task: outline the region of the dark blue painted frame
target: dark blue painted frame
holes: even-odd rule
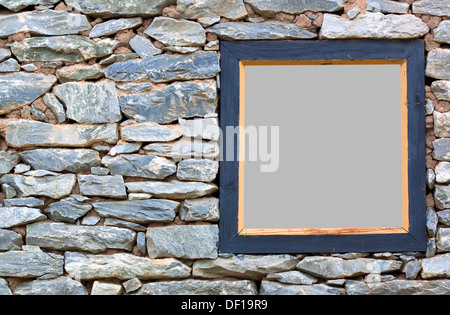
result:
[[[248,236],[239,235],[238,227],[239,161],[222,161],[220,165],[220,235],[219,246],[220,252],[227,253],[267,254],[286,253],[381,252],[426,251],[426,178],[425,115],[424,111],[425,93],[425,78],[424,45],[422,40],[406,40],[391,41],[369,40],[346,40],[344,41],[268,41],[240,42],[226,41],[221,43],[221,96],[220,119],[224,142],[234,135],[227,134],[226,126],[239,126],[239,107],[240,75],[239,61],[244,60],[272,60],[276,61],[287,60],[362,60],[407,59],[408,143],[409,163],[408,167],[409,177],[409,233],[399,234],[324,235],[270,235]],[[227,150],[233,150],[237,157],[237,145],[233,148],[222,147],[222,156],[227,157]],[[233,142],[238,144],[238,138]]]

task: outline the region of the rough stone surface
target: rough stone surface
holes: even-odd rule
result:
[[[0,296],[11,296],[12,294],[12,293],[9,287],[8,282],[4,279],[0,278]]]
[[[142,232],[146,231],[146,227],[142,225],[128,221],[112,218],[105,218],[104,222],[104,226],[111,226],[125,228],[138,232]]]
[[[381,283],[366,283],[359,281],[349,281],[346,282],[345,289],[348,295],[448,295],[450,292],[450,280],[422,281],[395,280]]]
[[[11,151],[0,151],[0,174],[6,174],[8,173],[19,163],[20,159],[19,155],[15,152]]]
[[[190,19],[196,19],[204,17],[223,17],[234,20],[245,18],[247,16],[247,12],[243,2],[243,0],[230,0],[226,1],[216,0],[177,0],[177,9],[181,14],[183,18]]]
[[[64,257],[59,255],[34,251],[8,251],[10,252],[0,253],[0,277],[32,278],[45,279],[52,279],[61,276],[63,273],[64,261]]]
[[[437,79],[450,80],[450,49],[438,48],[429,52],[427,57],[426,72],[426,76]]]
[[[78,181],[79,185],[81,194],[87,196],[94,196],[116,198],[126,198],[127,196],[124,182],[123,177],[119,175],[113,176],[82,175],[78,175]]]
[[[61,68],[62,69],[57,70],[56,74],[60,82],[63,83],[88,80],[97,79],[101,78],[104,74],[102,69],[96,65],[92,66],[86,65],[72,65],[74,66],[69,66]]]
[[[45,104],[48,108],[54,115],[57,121],[57,123],[62,123],[66,121],[66,114],[65,109],[64,107],[56,97],[53,93],[48,93],[44,96],[43,100]]]
[[[177,279],[190,277],[191,268],[179,261],[172,258],[156,260],[142,257],[138,257],[132,254],[120,253],[108,255],[96,255],[73,252],[65,252],[65,270],[70,276],[82,280],[103,279],[114,278],[122,280],[128,280],[136,277],[141,280],[162,279]]]
[[[177,178],[184,181],[190,181],[211,182],[215,180],[219,169],[219,162],[205,159],[199,160],[195,159],[182,160],[178,165]]]
[[[440,277],[446,278],[450,278],[450,253],[446,253],[448,254],[438,255],[431,258],[427,258],[422,260],[422,270],[421,275],[423,279],[430,279]]]
[[[3,7],[7,8],[12,11],[17,12],[29,6],[34,5],[53,5],[60,1],[58,0],[0,0],[0,5],[5,6]]]
[[[152,222],[172,222],[175,217],[175,213],[181,205],[177,202],[168,200],[154,199],[148,200],[123,201],[117,202],[101,202],[93,203],[94,208],[99,215],[103,217],[110,217],[124,220],[140,224],[148,224]]]
[[[210,140],[218,141],[220,136],[220,131],[218,119],[219,118],[213,117],[209,118],[201,119],[196,118],[191,120],[179,119],[179,123],[185,137],[200,138]]]
[[[431,86],[432,91],[434,94],[438,99],[439,100],[450,101],[450,81],[445,80],[442,80],[438,81],[434,81]]]
[[[162,53],[162,50],[155,47],[155,45],[147,38],[143,36],[139,35],[138,35],[131,39],[130,41],[130,45],[135,52],[142,58],[148,58]]]
[[[21,68],[17,60],[11,58],[5,61],[0,64],[0,73],[18,72]]]
[[[47,75],[28,73],[22,73],[14,73],[0,74],[0,115],[6,114],[12,111],[20,108],[31,103],[48,91],[56,82],[56,77],[52,75]]]
[[[287,255],[260,256],[248,255],[238,255],[225,258],[220,257],[214,260],[206,260],[196,261],[193,266],[193,274],[195,277],[206,278],[231,277],[253,280],[260,280],[265,276],[269,274],[293,270],[298,263],[298,259],[293,256]]]
[[[442,210],[448,208],[450,208],[450,184],[449,186],[443,185],[436,185],[434,194],[435,202],[437,208]]]
[[[299,271],[287,271],[285,272],[275,273],[267,275],[266,279],[268,280],[275,281],[286,284],[307,285],[311,285],[317,283],[318,279],[307,274],[303,273]]]
[[[214,52],[197,52],[192,54],[184,55],[174,54],[176,55],[162,55],[146,58],[142,60],[132,60],[116,63],[105,69],[105,74],[107,78],[119,82],[152,82],[156,83],[169,82],[177,80],[189,80],[214,78],[220,70],[218,55]]]
[[[301,28],[293,24],[285,23],[277,21],[269,21],[262,23],[249,23],[239,22],[219,23],[207,29],[208,33],[216,34],[220,38],[226,40],[267,40],[310,39],[317,37],[316,34]]]
[[[123,287],[124,287],[126,293],[130,293],[136,291],[142,287],[143,286],[142,282],[138,279],[137,278],[133,278],[123,283]]]
[[[5,175],[0,179],[0,183],[6,183],[15,189],[19,197],[40,196],[46,196],[55,199],[59,199],[70,195],[76,183],[76,176],[72,174],[63,174],[61,175],[40,177],[17,175]]]
[[[16,295],[31,296],[35,295],[40,296],[50,295],[51,296],[77,296],[88,295],[87,289],[78,281],[63,276],[52,280],[36,280],[28,282],[24,282],[20,284],[15,288],[14,293]]]
[[[373,12],[393,13],[398,14],[407,14],[410,6],[408,3],[402,2],[398,2],[387,0],[367,0],[367,10]]]
[[[189,279],[190,280],[176,281],[166,281],[144,284],[140,290],[136,292],[136,295],[257,295],[257,289],[255,283],[247,280],[239,281],[225,281],[227,280],[209,281]]]
[[[180,199],[199,198],[216,192],[218,188],[215,184],[195,182],[183,182],[175,180],[164,182],[151,181],[143,182],[128,182],[125,184],[129,192],[136,193],[148,193],[157,198]]]
[[[173,226],[149,228],[147,231],[147,245],[148,253],[150,258],[156,258],[169,257],[189,259],[203,259],[201,258],[213,259],[217,258],[218,229],[217,225],[203,225],[189,226]]]
[[[165,158],[149,155],[140,155],[136,154],[134,155],[122,155],[115,157],[106,156],[102,159],[102,163],[111,170],[111,174],[116,175],[122,175],[132,177],[140,177],[152,179],[164,179],[177,172],[177,167],[174,162]]]
[[[402,39],[417,38],[426,34],[429,30],[427,26],[421,19],[411,15],[384,15],[381,13],[371,13],[369,12],[364,15],[360,15],[354,19],[350,20],[331,14],[325,14],[323,23],[320,34],[321,39],[350,39],[354,38],[373,39]]]
[[[443,210],[445,211],[440,211],[438,214],[438,218],[439,222],[445,225],[450,226],[450,210]]]
[[[436,182],[440,184],[446,184],[450,182],[450,162],[440,162],[436,167],[435,171],[436,175]]]
[[[450,252],[450,228],[438,228],[436,236],[436,245],[438,252]]]
[[[5,202],[5,207],[26,207],[39,209],[43,209],[44,207],[44,201],[40,199],[32,197],[27,197],[29,198],[19,198],[7,200],[3,201]]]
[[[22,245],[23,245],[22,236],[19,234],[13,231],[8,230],[0,229],[0,251],[20,250]],[[1,218],[1,213],[0,216]]]
[[[0,62],[1,62],[11,57],[11,53],[9,49],[4,48],[0,48]]]
[[[92,209],[92,205],[84,202],[90,199],[80,195],[73,195],[61,200],[57,202],[51,204],[47,212],[50,218],[55,221],[59,222],[76,223],[77,220],[85,215]]]
[[[117,62],[123,62],[139,58],[139,55],[136,53],[126,53],[124,54],[114,54],[101,60],[99,63],[99,64],[103,66],[107,66],[113,64]]]
[[[443,137],[450,137],[450,112],[445,113],[441,113],[437,111],[436,110],[433,114],[434,122],[434,130],[436,137],[440,138]]]
[[[320,12],[333,12],[338,11],[344,8],[345,2],[344,0],[317,0],[313,1],[295,0],[268,1],[264,0],[245,0],[245,3],[249,4],[256,13],[263,16],[270,17],[274,17],[278,13],[282,12],[284,13],[298,15],[307,11]]]
[[[113,156],[120,154],[135,153],[139,152],[140,149],[142,145],[142,143],[123,143],[117,145],[111,149],[108,153],[108,155]],[[99,175],[105,175],[109,174],[109,169],[99,170],[101,169],[97,169],[95,170],[100,172],[104,171],[108,171],[106,174],[96,174]]]
[[[143,23],[143,19],[140,17],[135,18],[126,18],[110,20],[96,25],[91,30],[89,37],[93,38],[98,37],[106,36],[115,34],[122,30],[134,28],[139,26]]]
[[[145,32],[146,34],[167,46],[203,46],[206,41],[206,33],[202,26],[198,23],[185,20],[178,20],[166,17],[156,17],[153,21],[149,28]]]
[[[20,148],[36,146],[47,147],[86,147],[90,146],[94,143],[99,142],[116,143],[118,140],[118,128],[116,124],[90,125],[53,125],[45,123],[27,120],[14,121],[9,122],[6,129],[6,140],[9,145],[16,148]]]
[[[325,284],[303,285],[295,285],[283,284],[276,282],[266,281],[262,281],[260,291],[260,295],[345,295],[345,289],[341,288],[333,287]]]
[[[450,1],[448,0],[420,0],[422,1],[417,1],[413,3],[412,8],[412,12],[416,14],[426,14],[440,16],[450,16]]]
[[[217,222],[219,219],[219,199],[214,197],[203,197],[205,198],[191,199],[185,199],[180,210],[180,216],[181,220],[189,222],[198,221],[204,221]]]
[[[111,296],[120,295],[122,291],[122,285],[114,283],[95,281],[92,288],[91,295],[96,296]]]
[[[167,142],[175,140],[181,137],[182,133],[176,129],[169,126],[164,126],[154,123],[141,123],[137,124],[132,124],[121,127],[121,133],[122,139],[132,142]]]

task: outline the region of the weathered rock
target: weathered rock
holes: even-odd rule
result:
[[[122,291],[122,285],[114,283],[107,282],[95,281],[92,288],[91,295],[94,296],[109,296],[120,295]]]
[[[43,214],[42,214],[40,210],[32,208],[22,207],[6,207],[4,208],[0,208],[0,228],[9,228],[17,226],[25,225],[31,223],[42,220],[46,220],[48,218]]]
[[[117,62],[123,62],[134,59],[139,58],[139,55],[136,53],[130,53],[126,54],[114,54],[100,61],[99,64],[103,66],[107,66]]]
[[[138,249],[141,253],[145,254],[147,253],[146,240],[146,234],[143,232],[139,232],[137,236],[136,245]]]
[[[251,6],[254,11],[260,15],[268,17],[274,17],[278,13],[284,13],[298,15],[307,11],[320,12],[333,12],[341,10],[344,8],[345,2],[344,0],[321,0],[315,1],[293,0],[270,1],[262,0],[245,0],[245,2]]]
[[[20,163],[21,164],[16,165],[14,169],[14,173],[17,174],[23,174],[31,170],[31,166],[26,164]]]
[[[86,175],[78,175],[78,182],[80,187],[80,191],[82,195],[89,196],[95,196],[115,198],[126,198],[127,196],[124,181],[122,176],[108,176]]]
[[[443,228],[438,228],[436,236],[436,241],[437,251],[440,252],[450,252],[450,228],[445,228],[441,227]]]
[[[17,60],[10,58],[0,64],[0,73],[6,73],[15,72],[19,72],[21,68]]]
[[[85,61],[94,58],[99,58],[111,55],[120,42],[115,40],[107,39],[95,41],[83,36],[69,35],[67,36],[43,37],[34,37],[25,39],[21,42],[16,42],[11,45],[12,53],[21,61],[41,61],[45,62],[49,61],[78,62]]]
[[[60,1],[58,0],[0,0],[0,5],[1,5],[7,8],[12,11],[17,12],[29,6],[34,5],[51,5],[55,4]]]
[[[402,39],[417,38],[427,34],[429,30],[427,26],[421,19],[411,15],[384,15],[381,13],[368,13],[361,15],[352,20],[341,17],[337,15],[325,14],[323,23],[320,34],[320,39],[350,39],[354,38],[373,39]]]
[[[43,209],[45,204],[44,201],[37,198],[31,197],[27,197],[29,198],[21,198],[5,200],[5,207],[26,207],[39,209]]]
[[[439,223],[441,223],[445,225],[450,226],[450,210],[446,210],[438,212],[438,217]]]
[[[450,80],[450,49],[438,48],[433,50],[428,53],[426,68],[426,75],[433,78],[437,79]]]
[[[152,89],[153,85],[152,83],[131,83],[129,84],[117,85],[116,87],[120,90],[126,93],[137,93],[144,92],[148,91]]]
[[[215,34],[220,38],[226,40],[264,40],[311,39],[317,37],[316,34],[301,28],[293,24],[274,21],[267,21],[269,22],[259,23],[231,22],[221,23],[215,25],[207,29],[207,33],[211,33]]]
[[[132,16],[141,16],[145,17],[158,15],[162,13],[162,9],[167,6],[176,4],[176,0],[103,0],[66,0],[66,4],[87,15],[109,18],[107,17]]]
[[[347,281],[345,288],[347,294],[350,295],[448,295],[450,292],[450,280],[422,281],[395,280],[391,281],[378,283],[366,283],[359,281]]]
[[[418,14],[426,14],[438,16],[450,16],[450,1],[448,0],[420,0],[422,1],[417,1],[413,3],[412,10],[413,13]]]
[[[183,182],[175,180],[172,180],[167,182],[150,181],[144,182],[129,182],[125,184],[129,192],[134,193],[148,193],[157,198],[177,199],[198,198],[215,192],[219,189],[215,184],[195,182]]]
[[[46,10],[42,11],[31,11],[20,13],[0,16],[0,39],[17,33],[26,32],[38,35],[44,35],[48,36],[76,34],[91,29],[90,23],[85,16],[78,14],[72,14],[64,11]]]
[[[64,107],[56,97],[55,95],[51,93],[46,93],[43,100],[45,104],[48,108],[54,115],[56,119],[58,124],[63,122],[66,121],[66,116],[65,109]]]
[[[441,210],[448,208],[450,208],[450,185],[447,186],[443,185],[436,185],[435,188],[435,193],[434,195],[436,207]]]
[[[62,223],[42,222],[32,224],[27,226],[26,241],[27,245],[32,245],[54,250],[77,250],[95,253],[105,252],[108,249],[117,249],[131,251],[134,245],[136,238],[136,233],[131,230],[113,227],[89,226],[83,226],[73,225]]]
[[[389,0],[367,0],[367,10],[371,12],[395,13],[398,14],[407,14],[410,6],[408,3],[391,1]]]
[[[12,293],[9,287],[8,282],[4,279],[0,278],[0,296],[11,296],[12,294]]]
[[[55,87],[54,94],[66,105],[67,111],[67,117],[81,123],[93,123],[97,124],[104,123],[112,123],[120,121],[122,117],[116,92],[115,84],[112,82],[105,81],[98,83],[66,83]]]
[[[198,221],[204,221],[217,222],[220,216],[219,213],[219,199],[214,197],[203,197],[205,198],[191,199],[187,199],[184,201],[180,210],[180,216],[181,220],[189,222]]]
[[[140,149],[142,145],[142,143],[122,143],[115,146],[109,151],[108,155],[113,156],[120,154],[135,153],[139,152]],[[106,169],[109,173],[105,174],[96,174],[99,175],[105,175],[109,174],[110,171]]]
[[[130,293],[136,291],[142,287],[143,285],[142,283],[139,279],[135,278],[134,278],[127,281],[122,284],[124,288],[126,293]]]
[[[0,48],[0,62],[1,62],[11,57],[11,53],[10,50],[4,48]]]
[[[427,218],[426,221],[427,232],[429,237],[434,237],[436,233],[437,229],[438,222],[438,218],[436,213],[433,208],[427,208],[426,215]]]
[[[47,279],[52,279],[61,276],[63,273],[64,261],[64,257],[59,255],[34,251],[8,251],[10,252],[0,253],[0,277],[30,278]]]
[[[38,109],[33,105],[31,105],[31,117],[36,120],[45,122],[49,122],[48,118],[46,116],[42,111]]]
[[[148,200],[125,201],[117,202],[101,202],[93,203],[94,208],[99,215],[103,217],[110,217],[129,221],[140,224],[148,224],[152,222],[172,222],[175,217],[175,213],[181,205],[177,202],[168,200],[154,199]]]
[[[9,151],[0,151],[0,174],[6,174],[8,173],[19,163],[20,159],[19,155],[15,152]]]
[[[268,280],[275,281],[286,284],[307,285],[311,285],[317,283],[318,279],[307,274],[303,273],[299,271],[287,271],[285,272],[275,273],[267,275],[266,279]]]
[[[200,138],[210,140],[218,141],[220,136],[220,130],[218,120],[215,116],[210,118],[200,119],[197,118],[192,120],[179,119],[179,123],[185,137]]]
[[[71,194],[76,182],[76,176],[72,174],[65,174],[61,175],[40,177],[17,175],[5,175],[0,179],[0,183],[5,183],[13,187],[17,192],[19,197],[38,196],[44,196],[56,199],[60,199]]]
[[[117,124],[90,125],[53,125],[45,123],[27,120],[14,121],[9,122],[6,129],[6,140],[9,146],[19,148],[38,146],[43,147],[87,147],[97,142],[116,143],[118,140],[118,128]]]
[[[177,279],[190,277],[191,268],[179,261],[171,258],[154,260],[148,258],[140,257],[130,254],[121,253],[108,255],[96,255],[73,252],[65,252],[65,270],[72,277],[82,280],[86,280],[116,278],[122,280],[128,280],[136,277],[141,280],[162,279]]]
[[[77,296],[88,295],[87,289],[78,281],[63,276],[52,280],[36,280],[29,282],[24,282],[20,284],[15,288],[14,293],[15,295],[30,296],[36,295],[41,296],[49,295],[54,296]]]
[[[184,181],[190,181],[211,182],[215,180],[219,169],[219,162],[211,160],[205,159],[189,159],[181,161],[178,165],[177,178]]]
[[[0,229],[0,251],[20,250],[22,245],[23,245],[22,236],[19,234],[13,231],[8,230]]]
[[[434,130],[436,137],[440,138],[445,137],[450,137],[450,112],[445,113],[441,113],[438,111],[434,111],[433,115],[434,121]]]
[[[450,21],[446,20],[447,21],[442,21],[434,31],[434,40],[437,42],[446,44],[450,44]]]
[[[199,47],[180,46],[168,46],[161,49],[164,51],[168,51],[179,54],[188,54],[193,53],[199,50]],[[206,47],[208,45],[205,45],[205,50],[207,50]]]
[[[218,229],[217,225],[201,225],[191,226],[185,225],[183,226],[151,227],[147,230],[147,244],[148,254],[150,258],[158,258],[169,257],[189,259],[216,259],[218,254],[217,250],[218,234]]]
[[[111,170],[111,174],[116,175],[121,175],[133,177],[140,177],[152,179],[164,179],[177,172],[177,167],[174,162],[165,158],[154,156],[133,154],[135,155],[121,155],[116,157],[106,156],[102,159],[102,163]]]
[[[345,295],[345,289],[333,287],[325,284],[303,285],[299,285],[283,284],[276,282],[266,281],[262,281],[260,291],[260,295]]]
[[[440,184],[446,184],[450,182],[450,162],[440,162],[436,167],[435,171],[436,175],[436,182]]]
[[[438,100],[450,101],[450,81],[446,80],[441,80],[439,81],[434,81],[431,86],[432,92],[434,93]]]
[[[91,30],[89,37],[93,38],[111,35],[118,33],[120,31],[138,27],[143,23],[143,20],[140,16],[135,18],[126,18],[110,20],[96,25]]]
[[[219,61],[217,53],[213,52],[198,52],[188,55],[167,55],[167,54],[146,58],[142,60],[131,60],[123,62],[118,62],[105,69],[105,73],[106,77],[118,82],[152,82],[156,83],[169,82],[179,80],[189,80],[214,78],[220,71]]]
[[[5,199],[10,199],[14,198],[17,194],[17,193],[14,188],[8,185],[8,184],[4,184],[0,186],[3,194],[5,195]]]
[[[155,47],[155,45],[147,38],[144,36],[138,35],[131,39],[129,43],[133,50],[142,58],[148,58],[162,53],[162,50]]]
[[[181,137],[182,133],[174,127],[167,126],[163,126],[155,123],[146,123],[132,124],[121,127],[121,131],[122,139],[132,142],[167,142],[175,140]]]
[[[139,224],[119,219],[111,218],[107,217],[109,218],[105,218],[104,222],[104,226],[111,226],[116,227],[125,228],[138,232],[145,232],[147,228]]]
[[[228,281],[224,280],[210,281],[190,279],[189,280],[177,281],[163,281],[144,284],[136,293],[136,295],[258,295],[256,284],[251,281],[246,280],[238,281]]]
[[[217,142],[211,141],[212,142],[198,141],[197,139],[193,140],[188,138],[183,138],[178,141],[171,143],[153,143],[148,145],[143,148],[149,154],[166,157],[170,157],[175,160],[179,160],[193,158],[199,159],[203,158],[208,159],[215,159],[219,156],[220,152],[220,148]]]
[[[224,17],[229,19],[236,20],[244,18],[247,16],[247,12],[243,2],[243,0],[230,0],[226,1],[216,0],[177,0],[177,9],[181,14],[183,18],[188,19],[196,19],[204,17]]]
[[[293,256],[287,255],[253,256],[255,255],[235,255],[225,258],[220,257],[214,260],[206,260],[196,261],[193,266],[193,274],[195,277],[206,278],[231,277],[247,279],[256,281],[260,280],[265,276],[269,274],[293,270],[298,263],[298,259]]]
[[[162,89],[148,92],[121,96],[120,101],[121,110],[126,116],[139,122],[171,123],[182,117],[194,117],[207,115],[215,112],[217,107],[217,87],[215,82],[208,83],[204,82],[185,82],[181,83],[174,83]]]
[[[37,149],[21,152],[20,155],[23,161],[30,165],[37,170],[45,170],[57,172],[61,172],[66,171],[76,173],[88,171],[93,167],[100,166],[100,156],[98,151],[87,149]]]
[[[98,224],[100,222],[101,218],[102,217],[96,216],[86,216],[81,219],[81,225],[94,226]]]
[[[128,196],[130,201],[133,200],[147,200],[152,198],[152,195],[144,193],[130,193]]]
[[[431,258],[427,258],[422,260],[422,270],[421,275],[423,279],[442,278],[450,278],[450,253],[439,255]]]
[[[63,83],[88,80],[101,78],[104,74],[102,69],[96,65],[92,66],[88,65],[83,65],[79,64],[77,65],[69,66],[61,68],[62,69],[57,70],[56,74],[60,82]]]
[[[400,270],[402,267],[402,262],[394,260],[382,260],[366,258],[362,258],[351,260],[346,260],[339,258],[333,257],[307,256],[296,266],[299,270],[321,278],[330,279],[346,278],[374,273],[378,273],[378,274]]]
[[[22,107],[30,104],[49,90],[56,82],[56,77],[52,75],[47,75],[27,73],[22,73],[18,73],[0,74],[0,115],[6,114]]]
[[[405,278],[409,280],[413,280],[417,278],[418,275],[421,270],[421,265],[419,261],[415,259],[407,262],[406,262],[402,270],[405,274]]]
[[[167,46],[203,46],[206,41],[206,33],[202,26],[198,23],[185,20],[178,20],[167,17],[156,17],[153,21],[149,28],[145,32],[146,34]]]
[[[72,195],[67,198],[51,204],[47,212],[50,218],[55,221],[61,222],[74,223],[92,209],[92,205],[83,202],[89,199],[80,195]]]

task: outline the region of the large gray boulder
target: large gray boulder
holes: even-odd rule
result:
[[[38,251],[8,251],[10,252],[0,253],[0,277],[28,278],[49,279],[53,279],[63,275],[64,270],[64,257],[56,254],[40,252]]]

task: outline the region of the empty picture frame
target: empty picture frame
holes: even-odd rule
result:
[[[220,166],[220,251],[234,253],[286,253],[424,251],[426,247],[426,192],[424,88],[424,46],[421,40],[403,41],[348,40],[344,41],[293,41],[221,42],[221,101],[220,118],[222,133],[222,160]]]

